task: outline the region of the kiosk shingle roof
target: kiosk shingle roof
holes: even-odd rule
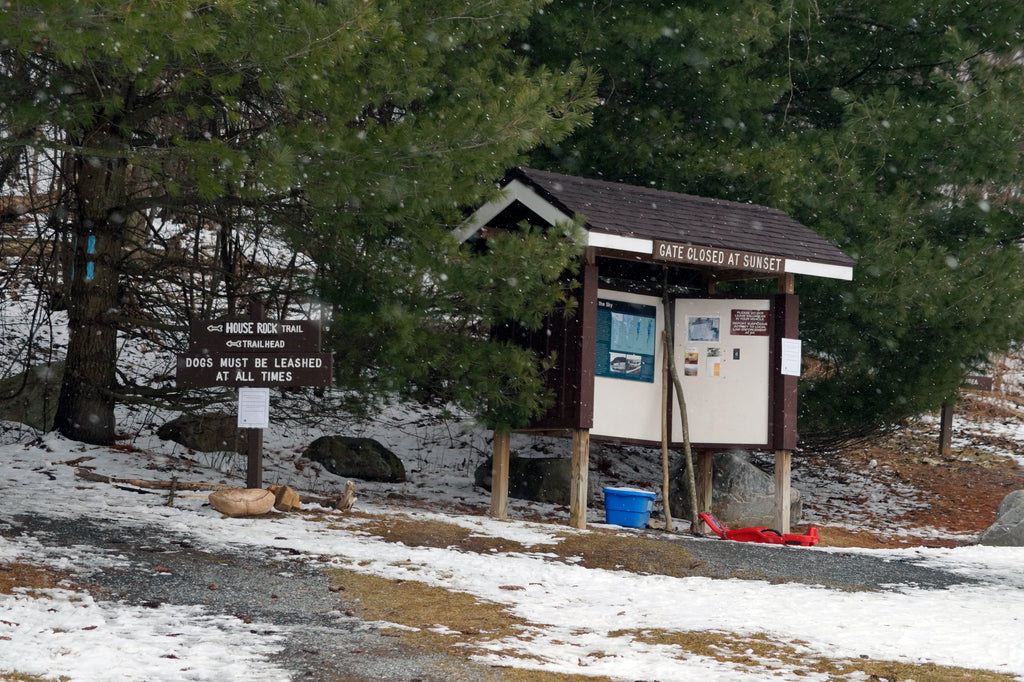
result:
[[[578,213],[585,217],[587,230],[621,236],[682,243],[767,254],[803,261],[844,266],[854,266],[854,261],[814,231],[791,218],[783,211],[758,205],[707,198],[619,183],[589,179],[522,167],[511,169],[502,182],[502,186],[516,179],[530,186],[547,201],[570,217]]]

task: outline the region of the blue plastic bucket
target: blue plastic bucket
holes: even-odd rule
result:
[[[640,490],[625,488],[604,488],[606,523],[621,526],[635,528],[643,528],[647,526],[652,508],[657,494]]]

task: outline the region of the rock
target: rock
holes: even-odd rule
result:
[[[332,435],[318,438],[309,445],[303,455],[312,461],[319,462],[329,471],[339,476],[360,479],[365,481],[402,482],[406,480],[404,465],[400,459],[376,440],[368,438]]]
[[[63,361],[44,364],[33,367],[23,373],[0,381],[0,420],[13,421],[23,423],[40,431],[49,431],[52,427],[64,371]]]
[[[982,545],[1019,547],[1024,546],[1024,490],[1018,490],[1008,494],[1001,502],[997,510],[995,522],[980,534],[978,543]]]
[[[244,430],[237,427],[237,416],[220,413],[201,413],[199,414],[184,414],[160,426],[156,433],[161,439],[173,441],[193,450],[204,452],[236,452],[240,454],[247,454],[247,440]]]
[[[775,526],[774,493],[774,477],[751,463],[748,454],[740,451],[719,452],[713,455],[712,512],[726,527],[733,528],[756,526]],[[684,464],[680,463],[673,473],[670,489],[670,502],[673,515],[678,518],[687,518],[689,514],[688,496],[686,489]],[[802,499],[799,490],[792,489],[790,511],[791,524],[799,523],[802,513]]]
[[[299,510],[301,506],[300,498],[297,492],[291,486],[271,485],[266,489],[275,496],[274,508],[282,512],[287,512]]]
[[[275,495],[268,490],[256,488],[228,488],[213,492],[209,496],[209,502],[214,509],[227,516],[236,517],[262,515],[270,512],[275,503]]]
[[[509,456],[509,496],[546,503],[568,505],[570,501],[571,471],[571,459],[555,457],[523,457]],[[492,483],[492,459],[488,458],[475,470],[475,484],[490,491]]]

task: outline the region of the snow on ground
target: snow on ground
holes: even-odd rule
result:
[[[486,507],[487,494],[472,486],[472,469],[489,451],[487,433],[456,421],[424,420],[399,410],[363,429],[404,457],[411,481],[403,484],[359,484],[359,508],[364,511],[442,519],[471,528],[475,534],[513,539],[530,548],[528,552],[483,554],[389,543],[360,531],[360,521],[339,516],[331,527],[301,515],[275,514],[270,519],[223,519],[198,496],[180,496],[171,508],[162,499],[76,478],[69,462],[77,460],[103,474],[125,478],[169,478],[172,472],[182,480],[244,481],[242,457],[189,453],[139,427],[129,449],[89,446],[7,424],[0,425],[0,484],[6,516],[27,513],[102,520],[123,524],[157,524],[203,548],[276,548],[329,558],[324,563],[391,579],[418,581],[503,604],[531,625],[522,634],[489,643],[491,651],[474,654],[483,663],[622,679],[695,680],[828,679],[824,674],[798,669],[780,660],[764,660],[760,669],[681,652],[675,646],[635,640],[633,631],[718,631],[747,637],[761,633],[810,655],[849,659],[869,658],[988,669],[1024,677],[1024,573],[1024,548],[959,547],[954,549],[844,550],[895,560],[907,559],[974,578],[979,582],[936,591],[903,584],[883,592],[845,592],[825,587],[735,579],[675,578],[595,569],[544,560],[544,551],[570,530],[562,525],[497,520],[457,512],[460,500]],[[56,589],[0,595],[0,670],[81,680],[288,679],[288,673],[265,663],[286,633],[278,627],[243,622],[193,607],[146,608],[100,601],[67,585]],[[321,495],[340,490],[344,482],[295,457],[299,445],[339,426],[326,421],[316,429],[295,424],[273,427],[266,432],[265,483],[286,483]],[[36,538],[18,534],[0,524],[0,562],[33,561],[84,575],[117,565],[125,559],[84,546],[49,549]],[[874,505],[894,504],[871,489],[869,477],[847,482]],[[556,509],[513,500],[512,519]],[[428,511],[400,507],[403,495],[427,501]],[[148,416],[124,412],[120,423],[136,426]],[[602,514],[591,511],[590,523],[603,522]],[[912,488],[904,493],[913,505]],[[816,484],[806,476],[800,485]]]

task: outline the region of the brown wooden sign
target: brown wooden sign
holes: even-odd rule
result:
[[[328,353],[280,353],[272,352],[260,354],[213,354],[197,353],[177,356],[177,384],[184,387],[277,387],[300,386],[329,386],[332,382],[332,355]]]
[[[190,326],[190,348],[188,353],[177,356],[176,380],[179,386],[197,388],[230,387],[275,388],[301,386],[329,386],[333,383],[332,354],[320,352],[320,322],[316,320],[256,320],[194,320]]]
[[[696,265],[710,268],[764,272],[782,274],[785,267],[785,258],[778,256],[706,246],[677,243],[655,240],[653,256],[655,260]]]
[[[280,352],[305,353],[320,351],[320,320],[285,320],[281,321],[261,320],[194,320],[190,326],[190,351],[209,354],[226,353],[257,353]]]
[[[988,391],[994,390],[995,381],[993,377],[981,375],[969,375],[965,378],[964,387],[977,390]]]

